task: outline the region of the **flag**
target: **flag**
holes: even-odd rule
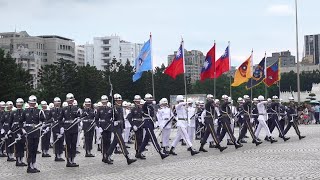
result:
[[[181,44],[175,56],[175,57],[170,65],[165,69],[164,73],[168,75],[174,79],[176,79],[176,76],[180,74],[184,73],[184,62],[183,53],[183,49],[182,42]]]
[[[239,66],[235,73],[234,80],[234,81],[231,86],[238,86],[248,81],[251,76],[252,70],[251,71],[252,67],[251,69],[252,54],[248,59]]]
[[[265,78],[265,60],[266,58],[264,57],[257,66],[254,70],[250,78],[247,83],[246,88],[249,89],[255,86],[256,86],[262,82]]]
[[[133,76],[133,82],[134,82],[141,78],[143,72],[146,71],[152,70],[152,63],[151,42],[151,37],[143,46],[140,52],[138,57],[136,58],[135,63],[135,73]]]
[[[223,73],[228,71],[230,70],[229,57],[229,46],[225,49],[225,53],[215,62],[216,68],[216,73],[215,78],[217,78],[223,74]]]
[[[203,66],[201,70],[200,79],[202,81],[209,78],[210,79],[214,78],[215,64],[215,44],[209,51],[206,56]]]
[[[266,77],[264,81],[265,84],[269,87],[271,86],[280,80],[280,59],[277,60],[277,61],[266,69]]]

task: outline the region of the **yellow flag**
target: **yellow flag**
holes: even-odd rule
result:
[[[246,61],[242,63],[236,71],[235,73],[234,80],[234,81],[231,86],[238,86],[248,81],[251,76],[252,76],[251,64],[252,62],[251,63],[252,54]]]

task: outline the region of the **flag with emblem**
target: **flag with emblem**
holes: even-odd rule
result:
[[[281,59],[279,58],[278,60],[266,69],[266,77],[264,81],[265,84],[269,87],[276,83],[276,82],[280,81],[280,65]]]
[[[206,56],[202,69],[201,68],[200,80],[203,81],[206,79],[210,79],[214,78],[215,64],[215,43],[214,45],[209,51]]]
[[[179,74],[183,74],[184,72],[184,65],[183,48],[183,42],[181,42],[180,46],[177,52],[176,53],[174,58],[170,65],[165,69],[164,73],[168,75],[174,79],[176,79],[176,78]]]
[[[248,81],[251,76],[252,71],[251,68],[252,58],[252,54],[248,59],[239,66],[235,73],[234,80],[234,81],[231,86],[238,86]]]
[[[151,35],[150,38],[143,46],[140,52],[138,57],[136,58],[135,63],[135,73],[132,78],[133,78],[133,82],[134,82],[141,78],[143,72],[146,71],[152,70],[152,62],[151,45]]]
[[[215,65],[216,69],[215,67],[216,72],[215,74],[215,78],[217,78],[223,74],[223,73],[228,71],[230,70],[230,66],[229,49],[229,45],[225,50],[224,54],[215,62]]]
[[[246,85],[246,88],[249,89],[258,85],[265,79],[265,65],[266,61],[265,63],[266,58],[264,57],[260,62],[254,69],[253,74],[252,72],[251,76]]]

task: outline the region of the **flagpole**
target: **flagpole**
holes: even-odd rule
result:
[[[266,57],[266,51],[265,53],[265,57],[264,55],[265,60],[265,64],[264,69],[265,78],[269,77],[267,76],[266,67],[266,62],[267,64]],[[268,95],[268,91],[267,86],[264,82],[265,88],[265,97],[266,99]]]
[[[152,85],[153,97],[155,100],[155,93],[154,78],[154,73],[153,60],[152,45],[152,35],[150,31],[150,42],[151,56],[151,61],[152,71],[151,69],[152,77]]]
[[[216,54],[215,54],[213,62],[214,60],[214,97],[216,100],[216,57],[215,59]],[[215,53],[216,53],[216,41],[214,40]]]
[[[295,0],[295,16],[296,24],[295,22],[296,30],[296,48],[297,64],[297,89],[298,103],[300,103],[300,71],[299,54],[299,44],[298,39],[299,41],[298,30],[298,7],[297,7],[298,5],[297,0]]]
[[[231,87],[232,81],[231,66],[231,62],[230,47],[230,41],[228,41],[228,48],[229,62],[229,75],[230,89],[230,98],[232,98],[232,85]]]
[[[253,50],[252,48],[251,57],[251,61],[250,59],[251,63],[251,78],[252,76],[253,77],[254,70],[253,69]],[[250,96],[252,99],[253,94],[252,79],[252,78],[250,80],[251,87],[250,90]]]
[[[278,77],[279,81],[278,79],[279,85],[279,100],[281,96],[280,97],[281,93],[281,70],[280,72],[281,64],[281,59],[279,56],[278,69]]]
[[[184,42],[182,37],[182,43],[181,41],[182,47],[182,53],[181,51],[183,59],[184,74],[184,80],[185,92],[185,97],[187,102],[187,90],[186,75],[186,68],[185,64],[184,49]]]

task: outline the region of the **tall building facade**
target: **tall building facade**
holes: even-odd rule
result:
[[[84,45],[77,45],[75,48],[75,63],[79,66],[85,66],[85,58],[86,52],[85,54],[85,49]]]
[[[71,39],[59,36],[53,35],[34,36],[30,36],[25,30],[20,32],[8,32],[0,33],[0,48],[5,50],[6,53],[10,53],[12,57],[16,60],[16,63],[21,64],[23,68],[29,71],[33,78],[33,87],[36,88],[39,80],[38,73],[42,66],[52,64],[56,62],[60,59],[63,59],[75,62],[75,43]]]
[[[135,58],[137,57],[143,45],[144,44],[137,43],[133,43],[125,41],[120,38],[120,36],[107,36],[105,37],[96,37],[95,36],[93,45],[94,47],[94,63],[93,61],[94,66],[96,66],[98,70],[104,70],[107,68],[108,64],[112,62],[113,58],[122,64],[125,65],[128,60],[131,65],[134,65]]]
[[[85,53],[85,65],[95,66],[94,61],[94,45],[92,44],[87,43],[84,45]]]
[[[265,65],[269,66],[276,62],[279,59],[281,59],[281,67],[292,67],[296,65],[295,60],[295,56],[291,55],[291,52],[289,51],[281,51],[283,52],[278,52],[272,53],[272,55],[271,57],[267,57],[266,59],[266,63],[268,63]]]
[[[305,35],[304,38],[304,42],[305,58],[308,58],[306,59],[309,63],[312,62],[314,63],[311,63],[316,65],[319,64],[320,60],[320,45],[319,47],[320,34],[317,34],[313,35]]]
[[[200,51],[196,50],[192,50],[190,51],[184,50],[185,65],[186,71],[186,76],[190,77],[190,79],[192,84],[196,82],[196,81],[201,79],[200,78],[201,69],[203,65],[205,58],[204,54]],[[177,52],[176,50],[174,53],[175,54],[168,55],[168,65],[170,65],[175,56]]]

